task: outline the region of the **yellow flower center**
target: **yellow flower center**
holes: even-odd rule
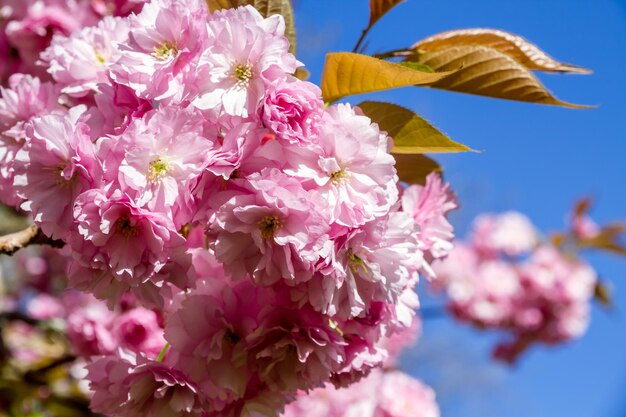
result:
[[[170,171],[170,167],[169,163],[165,160],[159,157],[150,162],[148,178],[149,182],[156,182],[162,178]]]
[[[367,265],[365,263],[359,256],[355,255],[351,248],[347,252],[348,264],[352,272],[355,273],[357,272],[359,268],[363,268],[363,272],[367,273],[368,271]]]
[[[103,65],[106,63],[106,59],[103,54],[99,50],[94,48],[94,51],[97,62],[101,65]]]
[[[174,42],[166,41],[160,45],[155,47],[154,51],[154,55],[157,59],[161,60],[165,60],[173,57],[177,55],[178,51],[177,47]]]
[[[237,81],[236,85],[239,87],[246,88],[249,86],[251,78],[253,77],[252,66],[250,65],[240,65],[242,64],[236,66],[233,72],[233,76]]]
[[[261,235],[264,239],[268,239],[273,238],[275,233],[282,225],[281,220],[275,216],[266,216],[260,220],[258,224]]]
[[[334,172],[330,175],[331,182],[337,184],[348,178],[348,174],[344,169]]]

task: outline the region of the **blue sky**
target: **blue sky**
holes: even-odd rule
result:
[[[463,237],[472,218],[480,212],[516,209],[526,213],[543,231],[562,229],[567,211],[579,196],[590,195],[597,199],[594,217],[601,222],[626,218],[626,130],[626,83],[624,79],[626,64],[626,1],[610,0],[438,1],[409,0],[390,12],[369,35],[369,52],[407,46],[431,34],[455,28],[486,27],[502,29],[522,35],[559,60],[593,68],[592,76],[566,75],[539,75],[554,95],[569,102],[598,105],[594,110],[573,110],[477,97],[420,88],[395,90],[348,99],[354,104],[366,99],[394,102],[415,110],[453,138],[484,153],[437,156],[464,207],[453,218],[459,233]],[[589,332],[580,340],[559,348],[534,348],[513,369],[492,363],[488,358],[494,337],[459,325],[446,318],[426,321],[422,343],[404,358],[405,369],[436,387],[444,417],[558,417],[626,417],[626,296],[626,260],[604,255],[588,257],[603,278],[613,281],[616,307],[610,313],[595,307]],[[368,18],[368,0],[296,0],[299,57],[311,72],[311,81],[319,83],[325,52],[351,50]]]

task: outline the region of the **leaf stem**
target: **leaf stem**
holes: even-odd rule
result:
[[[396,49],[381,53],[371,55],[375,58],[382,59],[398,57],[404,57],[409,56],[414,54],[416,52],[412,49],[406,48],[398,48],[400,49]]]
[[[359,48],[360,48],[367,35],[374,25],[370,23],[362,32],[362,33],[357,42],[352,52],[356,53],[359,52]]]

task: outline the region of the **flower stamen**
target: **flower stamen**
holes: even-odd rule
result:
[[[139,230],[137,226],[133,225],[128,215],[124,215],[118,219],[115,224],[115,230],[122,235],[127,238],[134,238],[139,234]]]
[[[359,268],[362,268],[364,273],[365,273],[369,272],[367,266],[363,260],[363,259],[353,253],[352,249],[348,249],[347,254],[348,264],[352,272],[355,273],[357,272]]]
[[[235,85],[240,88],[248,88],[248,87],[253,76],[252,65],[240,65],[235,66],[232,77],[237,80]]]
[[[344,170],[343,169],[338,171],[333,172],[330,176],[330,179],[334,184],[338,184],[348,178],[348,173]]]
[[[170,41],[167,41],[154,48],[154,55],[157,59],[162,60],[166,60],[175,57],[178,53],[178,49],[175,43]]]
[[[151,182],[155,182],[159,180],[165,176],[171,169],[169,163],[161,157],[158,157],[150,162],[149,166],[149,170],[148,179]]]
[[[282,227],[282,223],[280,219],[275,216],[266,216],[260,220],[258,224],[261,235],[264,239],[269,239],[273,238],[276,231]]]

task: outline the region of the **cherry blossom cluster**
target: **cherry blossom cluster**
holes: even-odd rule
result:
[[[347,387],[338,388],[328,384],[309,393],[301,392],[297,397],[295,401],[287,406],[281,417],[404,417],[408,416],[423,417],[438,417],[440,414],[433,390],[420,381],[397,370],[398,361],[401,351],[415,344],[419,335],[421,328],[419,320],[415,320],[412,326],[401,331],[383,340],[382,344],[390,354],[383,364],[383,368],[373,370],[369,375],[358,382]]]
[[[157,358],[165,343],[161,318],[157,312],[142,307],[129,295],[125,296],[114,310],[109,309],[105,303],[84,292],[66,289],[67,282],[65,275],[68,258],[58,251],[50,248],[31,248],[18,253],[13,262],[5,259],[2,266],[4,274],[12,276],[11,280],[3,276],[3,293],[0,298],[0,312],[8,312],[19,311],[35,321],[54,323],[54,327],[66,335],[70,343],[72,352],[84,358],[113,353],[120,347],[136,352],[142,352],[152,358]],[[19,352],[13,352],[17,357],[25,357],[20,352],[26,346],[16,346]]]
[[[436,287],[445,290],[449,298],[449,309],[457,319],[470,323],[482,329],[487,328],[499,329],[508,334],[508,339],[497,345],[493,353],[496,358],[512,363],[533,343],[555,344],[581,336],[588,326],[590,305],[597,279],[595,271],[587,264],[563,252],[550,243],[541,243],[534,227],[526,217],[516,211],[497,215],[481,215],[475,220],[470,238],[466,244],[457,244],[446,260],[434,266],[438,278],[432,283]]]
[[[39,54],[48,47],[55,34],[69,35],[73,32],[87,26],[94,26],[105,16],[125,16],[135,11],[139,11],[145,0],[3,0],[0,6],[0,81],[5,81],[12,73],[27,73],[44,78],[49,78],[45,67],[38,65]]]
[[[381,365],[390,354],[384,341],[412,325],[418,302],[414,289],[420,273],[435,276],[431,264],[451,251],[452,229],[445,216],[458,205],[448,185],[434,172],[423,185],[401,187],[390,151],[393,140],[357,108],[344,103],[325,107],[319,87],[293,76],[300,64],[290,52],[283,19],[277,15],[265,19],[251,6],[209,13],[203,0],[153,0],[138,10],[138,2],[112,2],[116,15],[134,11],[128,17],[108,16],[90,26],[58,31],[36,60],[52,81],[15,73],[0,93],[0,199],[29,213],[46,236],[64,241],[69,285],[105,301],[115,314],[104,311],[101,305],[66,313],[71,337],[80,353],[96,356],[88,366],[93,411],[114,416],[274,416],[299,393],[329,384],[348,386]],[[405,376],[381,376],[390,387],[403,383]],[[433,398],[417,384],[406,389]]]
[[[350,417],[354,416],[365,417],[439,417],[440,413],[433,390],[421,382],[399,371],[384,372],[377,368],[367,377],[349,387],[337,389],[331,385],[314,390],[307,395],[300,395],[297,400],[286,407],[283,417]]]

